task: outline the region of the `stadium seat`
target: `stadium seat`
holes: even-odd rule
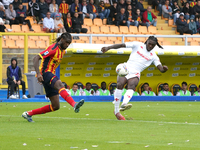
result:
[[[97,40],[96,39],[95,44],[104,44],[104,41]]]
[[[115,82],[110,82],[108,85],[108,90],[110,91],[111,95],[115,94],[113,93],[117,86],[117,83]]]
[[[108,37],[103,37],[99,36],[98,39],[98,40],[103,41],[107,41],[108,39]]]
[[[139,28],[138,32],[139,31],[140,34],[148,34],[148,31],[146,26],[139,26],[138,30]]]
[[[11,25],[5,24],[3,25],[7,28],[5,29],[11,29],[10,26]],[[5,30],[6,32],[8,31],[6,30]]]
[[[45,32],[41,30],[41,26],[36,24],[34,25],[32,25],[32,29],[33,29],[35,33],[38,33]]]
[[[20,25],[12,25],[12,28],[13,32],[22,32]]]
[[[120,26],[119,29],[121,34],[129,34],[129,30],[127,26]]]
[[[191,41],[190,44],[190,46],[199,46],[199,42],[193,41]]]
[[[85,41],[79,40],[73,40],[74,43],[85,43]]]
[[[130,26],[129,29],[130,34],[138,34],[138,28],[135,26]]]
[[[28,25],[22,25],[22,32],[26,33],[30,32],[34,32],[32,31],[30,31]]]
[[[45,49],[47,47],[45,41],[39,40],[37,40],[36,43],[37,47],[41,49]]]
[[[97,26],[102,26],[102,19],[98,18],[94,18],[96,19],[93,19],[93,24]]]
[[[110,26],[110,32],[113,34],[119,34],[119,30],[118,26]]]
[[[191,93],[192,97],[195,91],[196,92],[198,89],[197,85],[193,83],[190,83],[188,87],[188,89]]]
[[[95,83],[91,83],[91,88],[96,92],[100,87]]]
[[[107,19],[105,17],[103,20],[103,25],[107,25]]]
[[[2,48],[8,48],[6,44],[6,40],[2,40]]]
[[[160,42],[164,41],[164,38],[162,38],[158,37],[157,40],[158,38],[158,42]]]
[[[93,25],[92,19],[84,18],[84,23],[83,21],[84,25],[91,26]]]
[[[126,36],[125,41],[133,42],[131,41],[136,41],[136,37],[127,37]]]
[[[114,44],[113,41],[108,40],[104,42],[106,43],[104,44]]]
[[[16,36],[12,35],[14,36],[9,36],[9,39],[12,40],[18,40],[19,38],[19,36]]]
[[[103,25],[103,27],[102,25],[100,29],[102,34],[109,34],[110,32],[110,30],[108,26]]]
[[[89,41],[89,37],[83,36],[79,36],[79,40],[86,41],[86,42]]]
[[[82,28],[84,28],[88,29],[87,33],[91,33],[91,29],[90,26],[84,25],[82,25]]]
[[[149,26],[148,29],[149,34],[157,34],[157,30],[156,27],[152,26]]]
[[[192,38],[191,42],[192,40],[193,42],[193,40],[197,42],[200,42],[200,38]],[[190,37],[189,39],[188,37],[188,43],[189,41]]]
[[[82,89],[86,88],[85,87],[82,82],[76,81],[75,83],[77,84],[79,89],[81,88]]]
[[[91,32],[95,34],[99,34],[100,32],[99,26],[91,26]]]
[[[171,45],[171,42],[167,41],[163,41],[162,40],[161,45]]]
[[[115,44],[122,44],[122,42],[118,40],[114,41]]]
[[[7,39],[6,41],[6,45],[7,47],[12,49],[13,48],[18,48],[16,45],[14,40]]]
[[[137,37],[136,40],[140,42],[144,42],[148,39],[145,37]]]
[[[165,83],[159,83],[157,86],[157,89],[156,90],[158,96],[159,91],[163,90],[163,84]]]
[[[29,40],[28,43],[28,48],[33,49],[37,49],[38,47],[36,45],[36,41],[34,40]]]
[[[173,84],[171,88],[171,91],[174,96],[176,96],[177,93],[180,89],[181,91],[181,86],[178,84]]]
[[[117,37],[108,37],[108,40],[112,41],[116,41],[117,39]]]
[[[39,36],[39,39],[45,41],[49,40],[49,36]]]
[[[20,41],[21,40],[24,40],[24,36],[19,36]]]
[[[23,47],[24,49],[24,40],[19,40],[21,39],[17,40],[16,41],[16,45],[17,47],[22,49]]]
[[[37,36],[28,36],[28,39],[33,40],[38,40],[40,38]]]

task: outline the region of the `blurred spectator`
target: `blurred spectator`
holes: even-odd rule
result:
[[[82,95],[85,96],[90,96],[95,95],[95,91],[92,89],[91,88],[91,84],[92,83],[88,82],[86,83],[86,87],[83,91]]]
[[[4,11],[5,9],[5,8],[2,2],[0,2],[0,6],[3,6]]]
[[[150,91],[149,84],[148,83],[144,83],[143,86],[143,87],[145,91],[142,92],[141,96],[156,96],[154,92],[152,91]]]
[[[182,90],[181,90],[178,92],[177,92],[176,96],[191,96],[191,92],[187,90],[187,83],[186,82],[182,82]]]
[[[126,14],[127,12],[127,19],[128,17],[127,25],[129,28],[130,25],[137,26],[138,26],[138,21],[136,19],[134,11],[132,11],[132,7],[133,6],[129,5],[128,5],[127,9],[128,7]]]
[[[64,22],[64,26],[67,32],[71,33],[72,31],[72,21],[70,12],[68,12],[67,15],[67,17],[65,21]]]
[[[76,12],[75,11],[74,16],[72,19],[72,33],[78,33],[82,32],[83,33],[87,33],[87,28],[82,28],[83,20],[78,17],[78,13]]]
[[[194,6],[193,9],[194,15],[199,18],[200,16],[200,0],[198,0],[197,3],[198,4]]]
[[[140,9],[137,9],[136,12],[136,17],[135,15],[136,19],[134,19],[138,21],[138,25],[145,26],[146,26],[146,23],[143,23],[142,20],[143,19],[141,14],[140,13]]]
[[[117,22],[112,20],[115,19],[117,14],[117,3],[118,2],[114,1],[112,6],[110,6],[109,10],[110,8],[110,14],[107,20],[107,24],[109,25],[116,24],[115,22]]]
[[[176,13],[178,9],[180,11],[181,8],[179,6],[177,2],[178,1],[174,1],[172,7],[171,6],[172,10],[172,15]]]
[[[143,2],[143,0],[141,0],[137,3],[136,7],[138,10],[139,8],[142,16],[143,14],[147,9],[144,9]]]
[[[12,2],[14,10],[17,10],[19,8],[19,4],[20,4],[19,0],[14,0],[13,4]],[[27,7],[27,9],[28,9],[28,8]]]
[[[193,34],[196,34],[197,32],[197,26],[195,20],[194,22],[194,17],[191,17],[190,19],[189,26],[189,30],[191,30]]]
[[[35,1],[37,0],[31,0],[28,4],[28,8],[29,6],[28,10],[28,14],[29,16],[33,16],[33,19],[38,21],[36,22],[38,23],[40,19],[40,11],[39,4]]]
[[[94,3],[94,0],[90,0],[90,2],[87,6],[87,11],[88,13],[93,15],[93,19],[97,17],[100,17],[102,20],[104,17],[105,16],[101,13],[98,13],[98,11],[97,7]]]
[[[169,91],[169,87],[168,83],[164,83],[163,86],[163,90],[161,90],[158,94],[158,96],[173,96],[173,94]]]
[[[64,82],[62,82],[64,86],[66,91],[69,93],[69,90],[67,84]]]
[[[192,0],[194,1],[190,2],[190,7],[192,7],[192,8],[197,4],[196,0]]]
[[[185,19],[188,20],[189,20],[190,16],[191,14],[192,16],[192,8],[190,7],[188,2],[186,2],[183,8],[183,11],[182,11],[184,14]]]
[[[111,0],[101,0],[104,1],[104,5],[105,7],[109,7],[113,5],[113,1]]]
[[[4,8],[1,4],[0,6],[0,17],[3,21],[4,24],[9,24],[9,20],[6,20],[6,17]]]
[[[3,6],[4,4],[5,9],[9,9],[8,8],[11,3],[13,3],[14,0],[2,0]]]
[[[132,5],[131,0],[126,0],[125,5],[126,5],[125,10],[127,10],[129,5],[133,6]]]
[[[47,12],[46,16],[43,21],[43,31],[48,32],[46,33],[53,32],[54,32],[54,21],[51,17],[50,18],[51,14],[50,12]]]
[[[63,20],[64,22],[64,26],[66,26],[66,23],[65,25],[67,17],[67,13],[69,12],[69,5],[65,2],[67,1],[63,0],[59,7],[59,12],[62,13]],[[66,28],[66,30],[67,30],[67,29]]]
[[[106,90],[106,82],[102,82],[101,84],[101,88],[96,91],[96,95],[99,96],[110,96],[110,92],[107,88]]]
[[[151,6],[148,6],[147,9],[148,10],[143,13],[143,23],[147,23],[146,24],[148,28],[151,24],[152,25],[156,27],[157,23],[157,17],[150,11],[152,10]]]
[[[120,13],[117,14],[116,19],[116,26],[122,25],[123,26],[127,26],[127,17],[125,13],[125,8],[121,8],[121,9]]]
[[[49,13],[49,7],[47,3],[43,0],[40,0],[39,6],[40,12],[40,21],[42,21],[42,18],[45,18],[47,13],[48,11]]]
[[[93,14],[89,14],[88,10],[87,7],[88,9],[87,5],[86,0],[81,1],[83,2],[82,5],[83,19],[86,17],[87,18],[93,19]]]
[[[74,13],[77,12],[79,17],[79,18],[83,19],[82,5],[79,3],[79,0],[75,0],[74,3],[72,3],[70,11],[72,16],[74,16]]]
[[[172,18],[172,9],[169,5],[169,0],[166,0],[165,3],[166,4],[162,6],[162,14],[164,18]]]
[[[179,15],[181,16],[177,19],[176,23],[177,27],[177,31],[181,34],[179,35],[183,35],[183,33],[187,33],[192,34],[192,32],[193,31],[189,30],[189,26],[185,20],[184,19],[184,15],[182,14]]]
[[[57,13],[58,15],[59,11],[57,3],[56,5],[56,0],[52,0],[52,2],[49,6],[49,10],[51,14],[51,18],[54,18]],[[60,17],[62,15],[60,12]]]
[[[138,2],[138,0],[132,0],[132,6],[133,10],[136,9],[136,6]]]
[[[31,24],[30,23],[29,19],[26,19],[26,11],[25,6],[24,8],[22,4],[20,4],[19,7],[20,8],[16,10],[16,21],[17,19],[19,23],[22,24],[28,24],[29,29],[30,31],[34,31],[32,28]]]
[[[78,90],[78,86],[75,82],[73,85],[73,86],[69,91],[69,95],[72,96],[81,96],[81,93],[79,89]]]
[[[200,84],[199,87],[197,91],[195,92],[194,92],[193,96],[200,96]]]
[[[48,5],[49,6],[50,5],[52,1],[50,0],[45,0],[45,1]]]
[[[126,10],[126,5],[125,0],[119,0],[119,3],[117,5],[117,13],[120,13],[122,7],[123,8]]]
[[[162,14],[162,6],[165,5],[165,0],[159,0],[158,8],[157,8],[159,12],[158,16],[161,16]]]
[[[110,9],[109,9],[104,6],[104,2],[105,1],[101,0],[98,8],[98,12],[103,14],[104,18],[108,18],[108,17],[110,13]]]
[[[8,9],[5,10],[6,17],[7,21],[8,19],[10,23],[10,26],[12,26],[12,24],[19,24],[18,20],[16,20],[16,13],[14,9],[13,11],[13,6],[14,5],[10,4]]]
[[[196,18],[197,31],[199,34],[200,32],[200,19],[198,18]]]
[[[61,16],[58,14],[56,14],[54,18],[54,29],[56,33],[62,33],[66,32],[66,31],[64,27],[63,23],[61,19]]]
[[[176,20],[179,18],[180,14],[184,14],[182,13],[180,13],[180,9],[177,9],[175,14],[173,14],[173,17],[174,25],[176,25]]]

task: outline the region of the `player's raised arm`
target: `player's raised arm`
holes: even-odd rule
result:
[[[165,73],[168,69],[168,67],[164,65],[165,66],[159,65],[157,67],[161,73]]]
[[[121,44],[116,44],[106,47],[102,47],[101,51],[104,53],[111,49],[116,49],[125,47],[127,46],[123,43]]]

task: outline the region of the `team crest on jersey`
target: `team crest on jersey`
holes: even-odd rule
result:
[[[143,49],[143,46],[140,47]]]
[[[152,52],[151,54],[150,52],[150,56],[153,56]]]
[[[46,55],[50,52],[47,51],[43,54]]]

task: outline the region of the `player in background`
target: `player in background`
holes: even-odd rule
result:
[[[49,97],[50,101],[51,101],[51,105],[47,105],[43,107],[26,112],[25,112],[21,115],[30,122],[34,122],[32,120],[32,116],[38,114],[43,114],[54,111],[58,110],[60,107],[59,98],[59,94],[60,94],[62,98],[66,100],[74,109],[75,112],[78,113],[80,108],[84,103],[83,99],[76,103],[68,93],[65,89],[64,85],[63,84],[59,78],[55,75],[55,71],[61,62],[63,57],[66,52],[65,50],[67,49],[70,44],[72,40],[72,36],[68,33],[64,33],[59,37],[57,38],[55,43],[51,45],[45,50],[40,53],[36,56],[35,56],[33,60],[34,66],[37,76],[38,82],[42,84],[43,84],[44,87],[46,92],[46,96]],[[40,68],[39,67],[39,60],[42,59],[41,61]]]
[[[169,87],[168,83],[164,83],[163,86],[163,90],[161,90],[158,94],[158,96],[173,96],[173,94],[169,91]]]
[[[102,48],[101,51],[104,53],[111,49],[125,48],[129,48],[133,49],[126,64],[129,74],[124,77],[117,77],[117,88],[114,94],[114,103],[115,107],[114,112],[115,115],[118,120],[125,120],[125,118],[120,114],[119,110],[120,100],[121,102],[123,88],[126,83],[128,84],[127,90],[124,96],[124,98],[121,107],[120,105],[120,110],[124,111],[130,109],[132,106],[132,104],[128,104],[128,103],[132,97],[135,89],[139,82],[141,72],[153,63],[162,73],[166,72],[169,68],[166,66],[162,66],[161,62],[156,54],[153,49],[157,45],[158,47],[163,49],[163,48],[158,42],[157,38],[153,36],[150,36],[145,43],[137,42],[129,42],[121,44],[117,44]]]

